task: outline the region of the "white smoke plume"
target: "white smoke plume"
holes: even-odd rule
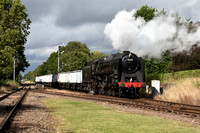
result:
[[[159,15],[152,20],[148,22],[147,22],[142,18],[135,18],[134,15],[136,11],[137,10],[133,10],[129,12],[127,11],[121,11],[117,13],[115,17],[111,22],[106,25],[104,32],[107,38],[109,38],[111,41],[114,49],[122,51],[127,50],[131,51],[139,56],[143,56],[148,55],[151,57],[160,57],[161,53],[164,51],[173,49],[176,52],[180,52],[184,50],[189,50],[191,46],[199,41],[200,41],[200,31],[198,28],[197,31],[192,33],[188,33],[188,28],[184,25],[177,27],[176,23],[177,21],[177,17],[172,13],[168,15]]]

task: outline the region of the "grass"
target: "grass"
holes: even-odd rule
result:
[[[125,112],[117,111],[111,108],[101,106],[95,103],[89,102],[85,102],[75,101],[67,99],[50,99],[44,101],[46,106],[50,112],[50,114],[59,122],[55,122],[55,127],[58,132],[66,132],[89,133],[144,133],[173,133],[173,132],[180,133],[185,133],[192,132],[190,133],[200,132],[200,128],[194,127],[188,124],[184,124],[180,122],[176,121],[167,120],[160,118],[150,116],[146,116]]]

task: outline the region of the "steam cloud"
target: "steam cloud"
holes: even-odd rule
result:
[[[195,31],[197,32],[188,33],[188,29],[185,24],[179,27],[176,26],[177,17],[171,13],[171,14],[164,16],[165,15],[160,15],[152,20],[148,22],[147,22],[142,18],[135,18],[134,15],[136,11],[137,10],[133,10],[129,12],[127,11],[121,11],[117,13],[115,17],[111,22],[106,25],[104,32],[107,38],[109,38],[111,41],[114,49],[122,51],[124,50],[128,50],[138,55],[139,56],[149,55],[151,57],[160,57],[161,53],[164,51],[173,49],[176,52],[180,52],[184,50],[189,50],[192,45],[200,41],[200,32],[199,28]]]

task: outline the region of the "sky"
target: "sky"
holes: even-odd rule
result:
[[[200,0],[138,0],[73,0],[21,0],[22,4],[26,6],[29,17],[32,22],[30,26],[30,33],[27,39],[27,43],[25,45],[25,53],[26,57],[30,64],[31,65],[27,69],[23,74],[33,70],[39,65],[46,61],[50,54],[57,51],[59,45],[66,44],[71,41],[79,41],[86,44],[91,51],[99,51],[107,54],[111,54],[117,51],[113,48],[112,41],[107,38],[104,32],[106,25],[112,21],[117,13],[121,11],[130,11],[139,9],[141,6],[146,5],[151,6],[159,10],[165,9],[168,13],[173,12],[177,12],[183,18],[191,18],[195,22],[200,20]]]

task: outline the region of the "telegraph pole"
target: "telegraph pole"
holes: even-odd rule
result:
[[[59,65],[60,64],[59,61],[60,54],[64,53],[63,52],[62,50],[61,52],[59,51],[62,46],[64,46],[64,42],[62,45],[58,46],[58,74],[60,70]]]
[[[60,53],[59,52],[60,46],[58,46],[58,74],[59,72],[59,59]]]

